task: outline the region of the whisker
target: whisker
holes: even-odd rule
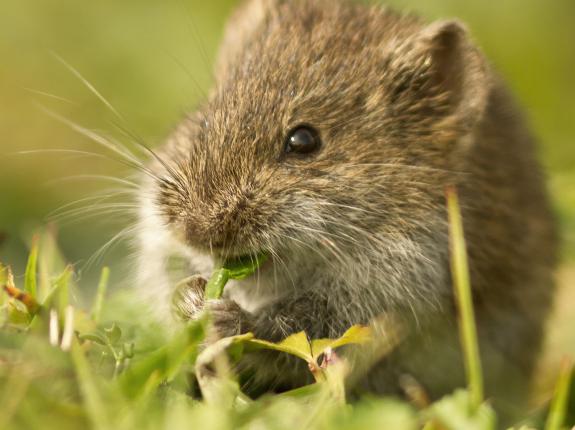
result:
[[[209,58],[205,49],[205,47],[201,38],[201,34],[198,30],[191,12],[187,3],[181,1],[181,5],[184,9],[184,11],[187,15],[190,22],[190,26],[189,28],[192,38],[195,39],[197,45],[204,64],[206,68],[207,73],[212,77],[213,71],[211,63],[208,58]]]
[[[208,96],[205,90],[199,83],[188,67],[185,66],[183,62],[182,62],[176,57],[168,52],[169,57],[179,66],[192,82],[196,90],[205,100]]]
[[[111,199],[117,196],[123,194],[130,195],[134,194],[132,190],[123,190],[111,190],[115,192],[111,193],[108,189],[104,194],[100,193],[90,196],[79,199],[65,204],[61,206],[50,212],[47,216],[49,217],[55,215],[59,213],[63,210],[86,202],[95,201],[98,203]]]
[[[399,168],[409,170],[415,170],[427,172],[433,172],[453,174],[461,174],[466,175],[470,174],[469,172],[446,169],[435,167],[420,165],[410,164],[406,164],[402,162],[388,162],[384,163],[343,163],[342,166],[345,167],[355,168],[356,167],[378,167],[395,168]]]
[[[25,87],[22,87],[24,90],[34,94],[43,96],[58,100],[78,107],[78,103],[72,101],[63,97],[42,91],[29,88]]]
[[[280,239],[288,239],[288,240],[296,243],[300,250],[302,246],[310,250],[320,256],[328,266],[335,269],[337,267],[333,261],[328,259],[324,254],[320,252],[321,247],[313,246],[309,243],[290,235],[286,233],[280,233]]]
[[[108,158],[103,154],[87,151],[82,150],[62,149],[38,149],[34,150],[26,150],[14,152],[8,155],[25,155],[48,154],[52,153],[57,154],[68,154],[75,155],[88,156],[100,158]]]
[[[76,222],[94,217],[101,217],[105,215],[117,214],[130,215],[136,216],[138,207],[137,205],[109,205],[105,206],[101,206],[96,208],[89,207],[70,210],[49,218],[48,221],[53,222],[67,222],[70,220]],[[129,211],[133,209],[133,212]]]
[[[55,184],[65,182],[80,180],[99,180],[116,183],[130,188],[132,193],[141,190],[141,186],[136,182],[131,181],[127,179],[112,176],[102,175],[93,175],[85,174],[83,175],[74,175],[60,178],[52,180],[47,182],[47,184]]]
[[[136,169],[150,176],[155,179],[160,180],[160,178],[155,174],[130,152],[126,151],[124,147],[119,147],[107,139],[95,132],[85,128],[48,109],[41,105],[37,106],[48,115],[81,134],[121,157],[121,159],[117,159],[117,161]]]
[[[63,65],[76,77],[84,84],[86,88],[100,100],[113,114],[121,120],[124,121],[124,119],[122,116],[102,94],[81,74],[77,69],[72,66],[54,51],[51,51],[51,55],[58,61]]]
[[[184,175],[176,168],[172,167],[149,146],[145,143],[144,139],[129,130],[118,123],[114,123],[115,127],[120,131],[127,137],[131,139],[139,148],[142,151],[146,154],[150,155],[159,162],[179,185],[184,188],[186,184],[186,179]]]
[[[86,270],[93,266],[95,263],[99,263],[103,257],[105,253],[109,251],[115,245],[120,241],[132,234],[136,232],[139,228],[139,226],[129,226],[124,228],[116,234],[96,251],[87,261],[84,266]]]

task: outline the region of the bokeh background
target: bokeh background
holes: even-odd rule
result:
[[[92,178],[73,178],[79,175],[104,175],[123,177],[133,172],[110,157],[85,156],[43,150],[69,150],[102,153],[102,149],[46,113],[50,111],[85,127],[118,136],[117,119],[58,58],[76,68],[124,117],[124,125],[152,146],[160,143],[179,119],[199,102],[211,81],[212,64],[225,21],[237,0],[101,0],[90,2],[71,0],[0,0],[0,261],[12,264],[17,273],[22,273],[32,232],[49,221],[51,213],[63,205],[91,196],[111,184]],[[562,352],[575,353],[575,313],[569,311],[575,306],[575,84],[575,0],[508,0],[496,2],[481,0],[388,0],[388,4],[420,13],[430,19],[458,17],[467,23],[474,37],[509,84],[524,107],[540,141],[540,151],[562,230],[564,256],[557,276],[561,287],[556,314],[550,325],[549,362],[554,363]],[[86,264],[98,249],[130,222],[130,215],[119,211],[103,213],[89,207],[83,214],[57,223],[60,244],[70,262],[75,263],[87,289],[101,264],[112,266],[116,286],[128,278],[124,269],[130,249],[125,241],[108,251],[92,266]]]

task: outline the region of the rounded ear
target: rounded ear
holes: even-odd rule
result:
[[[230,66],[254,37],[266,20],[274,17],[278,8],[286,0],[244,0],[237,9],[233,12],[226,25],[222,42],[221,42],[216,65],[215,75],[218,80],[223,79],[228,73]]]
[[[491,79],[488,66],[483,56],[470,40],[465,26],[458,21],[450,20],[435,22],[425,27],[404,43],[394,49],[391,64],[392,74],[401,87],[391,81],[392,90],[402,94],[395,94],[396,100],[408,103],[415,103],[414,108],[421,107],[423,114],[436,116],[440,127],[451,129],[459,134],[469,132],[481,118],[486,107],[488,95],[491,87]]]

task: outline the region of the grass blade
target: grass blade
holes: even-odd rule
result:
[[[561,366],[561,370],[559,376],[551,406],[546,423],[545,430],[559,430],[563,427],[566,415],[570,384],[573,371],[573,362],[569,359],[564,359]]]
[[[96,324],[100,321],[101,312],[103,307],[104,300],[106,293],[109,280],[110,272],[109,267],[104,267],[102,270],[101,275],[98,286],[97,291],[96,299],[91,313],[92,318]]]
[[[25,277],[24,290],[29,294],[35,299],[37,298],[37,268],[38,258],[39,238],[36,234],[32,240],[32,244],[30,253],[26,268]]]
[[[73,266],[67,266],[54,282],[54,286],[46,295],[42,303],[43,307],[47,308],[51,307],[56,296],[61,294],[66,297],[68,297],[68,292],[60,293],[60,289],[68,289],[68,285],[71,277],[73,273]],[[61,311],[65,306],[58,306],[58,309]],[[59,300],[63,300],[62,299],[59,295]]]
[[[7,285],[9,284],[9,271],[8,267],[5,266],[0,263],[0,286]],[[4,293],[3,288],[0,288],[0,307],[2,307],[7,301],[8,295]]]
[[[69,304],[70,300],[70,283],[72,276],[74,272],[72,266],[67,266],[63,273],[58,279],[56,285],[56,289],[58,296],[58,308],[60,315],[64,315]]]
[[[461,214],[456,189],[451,187],[446,190],[449,221],[449,230],[451,257],[451,268],[457,303],[460,335],[465,361],[465,370],[470,393],[471,407],[475,410],[480,407],[483,400],[483,381],[481,363],[479,352],[477,335],[470,283],[467,255]]]
[[[78,380],[79,387],[89,416],[96,429],[106,429],[113,428],[107,425],[106,412],[104,401],[101,396],[95,380],[93,372],[81,346],[75,341],[72,342],[71,354]]]

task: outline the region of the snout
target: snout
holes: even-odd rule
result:
[[[238,195],[223,194],[213,201],[212,205],[205,206],[201,212],[192,213],[186,221],[186,239],[189,245],[198,248],[207,249],[211,252],[222,252],[230,253],[239,249],[252,251],[246,248],[249,237],[253,232],[254,210],[249,193],[242,193]]]

